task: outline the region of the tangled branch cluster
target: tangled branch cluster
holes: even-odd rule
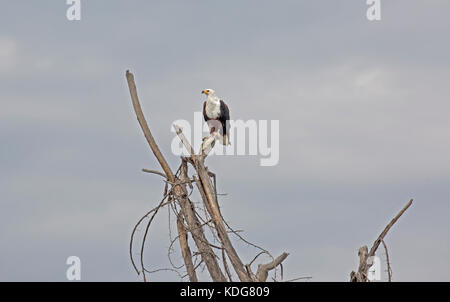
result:
[[[199,181],[198,176],[194,175],[190,178],[181,175],[181,171],[185,171],[182,163],[174,176],[178,179],[182,178],[186,180],[172,183],[165,177],[164,173],[158,171],[146,169],[142,169],[143,172],[155,174],[163,177],[164,187],[163,196],[158,205],[149,211],[138,220],[132,231],[130,241],[129,252],[131,261],[134,268],[139,275],[142,275],[144,280],[148,280],[146,274],[168,271],[174,272],[182,281],[189,275],[185,264],[177,265],[172,258],[174,251],[174,244],[180,240],[180,235],[173,236],[171,224],[174,216],[176,219],[177,229],[179,234],[186,234],[182,237],[192,233],[189,227],[182,218],[182,210],[179,204],[177,204],[174,189],[176,185],[186,185],[191,189],[188,193],[188,198],[192,195],[194,188],[193,184]],[[167,208],[168,212],[169,230],[169,238],[170,242],[167,252],[167,256],[171,267],[148,270],[144,264],[144,253],[146,240],[148,236],[149,229],[155,217],[162,208]],[[226,255],[225,248],[220,245],[220,240],[215,231],[212,217],[209,214],[204,205],[202,207],[194,203],[194,210],[197,217],[201,223],[200,227],[209,229],[209,234],[213,242],[205,241],[212,249],[217,251],[215,257],[222,262],[222,267],[226,274],[228,281],[233,281],[232,273]],[[267,250],[247,240],[241,235],[241,231],[234,229],[222,218],[227,228],[227,232],[233,234],[236,238],[260,251],[245,267],[249,274],[252,271],[251,266],[260,256],[265,254],[273,261],[276,259]],[[204,271],[206,267],[199,251],[195,251],[191,256],[193,259],[193,271],[199,270]],[[140,259],[135,259],[133,250],[138,230],[141,225],[145,226],[141,240],[139,250]],[[282,263],[274,271],[274,275],[272,279],[277,281],[281,281],[283,277]],[[216,177],[214,173],[207,171],[214,184],[214,190],[215,196],[217,199]],[[190,162],[188,158],[181,158],[184,163]],[[182,245],[186,245],[185,239],[182,239]],[[281,274],[277,277],[278,270],[281,270]]]

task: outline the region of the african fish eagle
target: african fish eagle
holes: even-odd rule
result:
[[[206,95],[207,99],[203,104],[203,114],[204,118],[208,125],[210,129],[210,134],[217,132],[221,135],[221,142],[224,146],[229,144],[227,122],[230,118],[229,111],[227,104],[222,100],[217,97],[215,91],[211,89],[206,89],[201,92]]]

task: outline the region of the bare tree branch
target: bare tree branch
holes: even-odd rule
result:
[[[191,145],[188,141],[186,137],[184,135],[181,128],[178,125],[174,124],[173,127],[175,129],[176,133],[184,145],[185,147],[188,151],[191,156],[191,157],[195,155],[195,152]]]
[[[147,169],[143,168],[142,171],[148,173],[156,174],[161,176],[165,178],[166,180],[167,178],[167,176],[163,173],[159,171]]]
[[[144,281],[146,281],[146,279],[144,267],[144,251],[145,243],[147,236],[149,228],[154,218],[158,212],[158,211],[162,206],[165,199],[164,197],[163,199],[160,203],[155,209],[155,210],[148,223],[147,224],[143,238],[141,246],[140,258],[141,266],[142,270],[141,271],[143,275]]]
[[[174,182],[175,178],[168,164],[157,145],[149,128],[141,108],[134,79],[134,75],[127,70],[126,72],[126,76],[129,88],[133,106],[139,123],[146,139],[150,147],[165,173],[170,181]]]
[[[289,254],[285,252],[283,252],[283,253],[272,261],[266,264],[260,264],[258,265],[258,269],[256,274],[256,278],[259,282],[263,282],[266,281],[268,274],[269,271],[275,268],[279,265],[286,259]]]
[[[384,247],[385,252],[386,256],[387,273],[388,275],[388,282],[391,282],[392,276],[392,270],[390,264],[388,251],[387,246],[384,240],[381,241]]]
[[[368,260],[375,255],[377,249],[390,229],[395,223],[402,215],[411,205],[414,199],[411,199],[390,222],[381,233],[375,241],[369,251],[367,246],[363,246],[359,249],[358,254],[360,258],[360,263],[357,272],[352,271],[350,275],[350,282],[367,282],[368,280],[367,274],[369,269],[372,265]]]
[[[188,275],[191,282],[196,282],[198,281],[197,277],[192,260],[192,257],[190,249],[187,242],[188,238],[187,234],[182,221],[183,217],[180,212],[180,214],[177,218],[177,227],[179,235],[179,241],[182,254]]]
[[[132,251],[133,245],[133,241],[135,233],[137,229],[137,228],[144,219],[148,217],[148,215],[154,212],[159,210],[159,208],[164,206],[170,203],[171,201],[168,202],[160,204],[159,205],[148,212],[138,221],[133,229],[130,240],[129,252],[131,261],[134,268],[139,275],[140,273],[140,269],[139,271],[134,261],[133,253]],[[162,202],[167,198],[168,194],[166,194],[163,198],[161,202]]]
[[[228,266],[226,259],[225,249],[223,247],[222,252],[222,258],[224,269],[230,282],[234,281],[232,279],[231,273]]]
[[[292,282],[300,280],[309,280],[313,278],[311,276],[307,276],[305,277],[300,277],[284,281],[285,282]]]
[[[386,235],[390,229],[395,223],[402,215],[411,205],[413,201],[413,199],[411,199],[402,209],[391,221],[385,228],[374,243],[373,244],[372,248],[371,248],[369,253],[369,257],[374,256],[376,251],[377,250],[379,245]]]

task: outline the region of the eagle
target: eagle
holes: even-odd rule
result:
[[[210,134],[217,132],[221,135],[221,142],[224,146],[229,144],[228,133],[228,126],[229,126],[227,122],[230,118],[229,109],[226,103],[222,100],[217,97],[215,91],[211,89],[206,89],[201,92],[206,95],[207,99],[203,104],[203,114],[204,118],[208,125],[210,129]]]

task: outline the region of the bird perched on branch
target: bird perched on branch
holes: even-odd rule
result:
[[[206,95],[207,99],[203,105],[203,114],[204,118],[208,125],[210,129],[210,135],[217,131],[221,136],[221,142],[224,146],[229,144],[228,131],[228,126],[227,122],[230,118],[228,106],[225,103],[225,102],[217,97],[215,91],[211,89],[206,89],[201,92]]]

